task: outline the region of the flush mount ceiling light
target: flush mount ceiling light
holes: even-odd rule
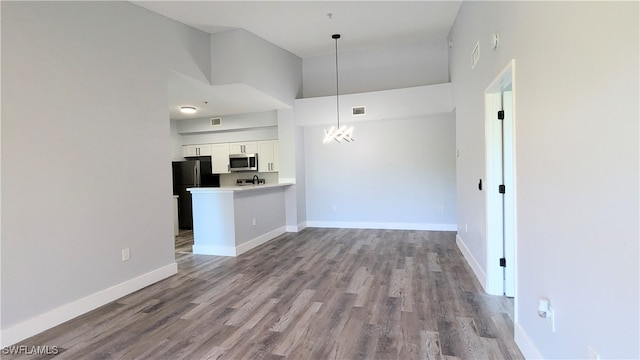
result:
[[[182,106],[180,109],[181,112],[187,114],[192,114],[196,112],[196,108],[195,107],[187,106]]]
[[[338,59],[338,39],[340,39],[340,34],[335,34],[331,36],[335,41],[335,57],[336,79],[336,103],[337,123],[337,127],[333,126],[327,130],[325,127],[325,135],[322,143],[328,143],[334,141],[339,143],[342,141],[351,142],[355,140],[352,136],[354,130],[353,126],[349,127],[340,125],[339,91]]]

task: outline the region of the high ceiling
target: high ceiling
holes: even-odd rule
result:
[[[386,47],[394,44],[446,39],[461,5],[461,0],[443,1],[238,1],[134,1],[135,4],[208,33],[240,28],[244,29],[302,58],[333,54],[334,43],[330,36],[335,33],[341,33],[340,52],[367,48]],[[198,114],[187,116],[172,112],[172,118],[187,118],[230,114],[241,109],[230,99],[224,102],[211,98],[207,114]],[[255,111],[273,110],[273,99],[263,98],[248,110]],[[180,91],[174,90],[174,94],[190,89],[191,84],[183,83]],[[172,95],[172,110],[180,106],[176,97]],[[193,93],[200,93],[208,89],[191,89]],[[235,89],[239,96],[243,97],[244,89]],[[222,102],[235,104],[229,107],[221,106]],[[258,99],[260,94],[248,94]],[[185,95],[178,98],[185,102]],[[211,87],[213,93],[220,93]]]
[[[135,4],[209,33],[213,33],[230,29],[242,28],[302,58],[328,54],[332,52],[333,46],[331,35],[335,33],[342,34],[340,45],[342,51],[373,47],[384,47],[392,44],[414,42],[446,38],[461,5],[461,1],[134,1]]]

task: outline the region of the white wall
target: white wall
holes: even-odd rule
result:
[[[527,358],[588,358],[587,346],[591,346],[604,358],[640,358],[639,303],[639,114],[639,3],[632,2],[463,2],[451,35],[453,43],[450,66],[456,112],[456,139],[460,154],[457,164],[458,228],[468,222],[469,232],[458,233],[477,261],[486,268],[484,231],[485,211],[484,194],[477,191],[477,179],[485,177],[483,106],[483,90],[512,58],[516,61],[515,69],[517,244],[516,340]],[[549,297],[556,313],[556,333],[551,332],[548,322],[537,316],[537,299],[542,296]],[[471,71],[469,53],[480,40],[480,61]],[[490,50],[489,41],[492,32],[500,32],[499,50]]]
[[[357,124],[354,134],[355,142],[323,144],[324,128],[320,126],[305,127],[305,152],[307,223],[311,226],[390,228],[455,230],[456,214],[455,173],[455,124],[452,114],[442,114],[409,119],[364,122]]]
[[[344,52],[340,51],[340,39],[338,45],[339,76],[340,94],[348,94],[411,87],[415,86],[436,84],[449,82],[448,71],[448,46],[446,41],[434,41],[396,45],[389,47]],[[303,59],[302,65],[303,77],[303,96],[306,98],[331,95],[335,95],[336,90],[335,77],[335,53],[327,55]]]
[[[173,160],[185,160],[182,156],[182,145],[189,145],[232,142],[269,140],[278,139],[278,123],[277,110],[264,112],[221,116],[221,125],[213,127],[210,124],[210,117],[202,118],[175,120],[170,120],[172,131],[172,136]]]
[[[244,83],[289,105],[293,106],[293,100],[302,94],[302,60],[295,55],[243,29],[234,29],[211,35],[211,48],[212,84],[216,85],[236,83]]]
[[[172,205],[170,128],[168,118],[167,77],[170,70],[207,78],[209,38],[206,34],[124,2],[2,2],[2,204],[2,345],[10,344],[175,272]],[[131,260],[121,262],[122,248],[130,248]]]

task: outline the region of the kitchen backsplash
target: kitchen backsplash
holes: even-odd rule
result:
[[[250,179],[257,174],[260,179],[265,179],[265,184],[275,184],[279,182],[279,178],[278,173],[271,172],[269,173],[265,173],[246,171],[248,172],[240,172],[220,175],[220,186],[224,187],[227,186],[236,186],[236,179]]]

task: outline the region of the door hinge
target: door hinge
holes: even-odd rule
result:
[[[498,120],[504,120],[504,110],[499,110],[497,114]]]
[[[505,194],[506,189],[505,186],[506,185],[499,185],[499,193],[504,194]]]
[[[500,261],[500,267],[506,267],[506,259],[504,258],[500,258],[499,263]]]

